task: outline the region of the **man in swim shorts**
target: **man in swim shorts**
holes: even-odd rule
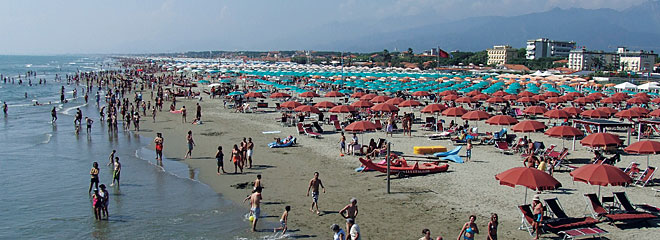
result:
[[[312,191],[312,199],[313,201],[311,205],[310,212],[314,212],[313,208],[316,206],[316,214],[320,216],[319,206],[318,208],[319,187],[323,188],[323,192],[325,193],[325,189],[322,183],[321,179],[319,179],[319,174],[320,173],[316,172],[314,174],[314,178],[311,179],[309,185],[307,193],[308,197],[311,189]]]
[[[244,199],[244,202],[250,200],[251,208],[250,212],[254,219],[252,223],[252,231],[255,232],[256,230],[256,225],[260,216],[260,201],[262,200],[261,193],[262,190],[261,187],[257,187],[253,192],[251,195]]]
[[[248,141],[246,145],[247,149],[246,153],[246,157],[248,162],[248,168],[252,168],[252,157],[254,145],[251,138],[248,138]]]

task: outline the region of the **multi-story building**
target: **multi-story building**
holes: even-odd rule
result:
[[[507,45],[496,45],[491,49],[487,49],[488,57],[487,65],[498,65],[507,64],[511,59],[515,58],[517,54],[517,50]]]
[[[539,38],[541,39],[528,40],[526,50],[526,59],[536,59],[548,57],[557,57],[568,58],[570,51],[576,47],[576,43],[573,41],[568,42],[564,41],[559,41],[551,40],[544,38]]]
[[[655,54],[653,51],[647,52],[642,50],[638,51],[630,51],[623,47],[618,47],[617,53],[620,59],[620,71],[650,72],[653,71],[655,61],[659,54]]]
[[[618,69],[619,65],[619,55],[616,53],[611,53],[600,51],[589,51],[583,48],[581,49],[575,49],[570,51],[568,61],[568,68],[579,71],[588,70],[601,70],[610,68],[611,70]]]

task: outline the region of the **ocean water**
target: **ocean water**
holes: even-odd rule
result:
[[[71,92],[76,86],[55,81],[55,74],[62,75],[79,71],[94,71],[111,68],[113,62],[109,58],[90,56],[0,56],[0,75],[15,78],[15,84],[0,82],[0,101],[6,101],[9,106],[9,113],[5,117],[0,112],[0,239],[222,239],[267,238],[271,237],[248,233],[249,223],[245,218],[246,208],[224,199],[206,185],[196,180],[195,170],[180,162],[164,159],[162,167],[156,165],[154,152],[146,147],[153,139],[120,130],[115,134],[109,134],[105,125],[98,120],[98,110],[91,93],[89,104],[85,104],[82,95],[82,86],[78,86],[78,98],[73,100]],[[110,194],[109,209],[109,221],[95,221],[91,206],[91,200],[88,193],[90,179],[89,172],[95,160],[100,166],[100,182],[106,185]],[[121,187],[110,187],[112,168],[107,166],[108,154],[115,148],[122,164]],[[79,134],[75,134],[73,119],[76,107],[95,121],[89,134],[83,128]],[[39,75],[31,78],[33,86],[27,86],[25,71],[36,71]],[[58,109],[58,119],[56,124],[50,124],[50,110],[54,107]],[[61,86],[65,86],[66,98],[71,100],[67,103],[59,103],[59,93]],[[38,79],[47,79],[46,85],[38,85]],[[47,105],[33,106],[35,101]],[[19,74],[24,84],[18,85]]]

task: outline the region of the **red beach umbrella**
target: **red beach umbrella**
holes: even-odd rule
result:
[[[594,133],[587,136],[579,142],[584,146],[593,147],[620,146],[623,142],[619,137],[619,136],[613,134],[607,133]]]
[[[511,128],[514,132],[537,132],[537,131],[545,129],[546,126],[542,123],[538,121],[532,120],[527,120],[518,123]]]
[[[302,105],[295,108],[294,111],[299,112],[305,112],[316,113],[316,114],[320,113],[320,110],[317,108],[312,106],[306,105]]]
[[[606,186],[610,185],[615,186],[625,186],[631,183],[632,179],[627,174],[617,167],[607,164],[587,164],[572,171],[570,174],[573,178],[574,181],[578,181],[587,183],[591,185]]]
[[[491,97],[486,100],[487,103],[504,103],[508,101],[505,98],[501,97]],[[514,95],[509,95],[512,96]]]
[[[453,108],[449,108],[443,111],[442,110],[442,115],[452,117],[454,117],[463,116],[466,112],[467,114],[467,110],[466,110],[461,107],[451,107]]]
[[[561,96],[558,93],[554,92],[547,91],[549,92],[545,92],[543,95],[547,97],[556,97]]]
[[[576,128],[569,126],[559,126],[551,128],[545,132],[545,136],[546,135],[554,137],[561,137],[559,138],[572,137],[583,136],[583,132]]]
[[[264,95],[262,93],[256,92],[250,92],[244,95],[244,96],[248,98],[264,98]]]
[[[566,108],[562,108],[561,110],[566,111],[569,115],[574,116],[576,116],[582,112],[582,110],[578,108],[574,107],[564,107]]]
[[[643,115],[646,115],[651,112],[648,109],[640,107],[633,107],[629,109],[637,112]]]
[[[617,112],[619,112],[610,107],[600,107],[595,109],[601,111],[608,113],[611,116]]]
[[[500,90],[500,91],[495,92],[492,96],[499,97],[503,97],[509,95],[511,95],[505,92]]]
[[[636,94],[635,93],[634,97],[642,97],[648,99],[650,99],[650,97],[647,93],[643,92],[641,92]]]
[[[637,97],[633,98],[626,100],[626,103],[633,104],[644,104],[649,102],[649,99],[644,98],[640,97]]]
[[[345,113],[354,112],[356,111],[354,107],[346,105],[337,105],[339,106],[332,107],[329,111],[329,112],[336,113]]]
[[[605,119],[610,117],[610,114],[607,113],[599,110],[587,110],[581,113],[580,112],[580,116],[589,118],[600,119]]]
[[[458,94],[454,91],[450,90],[446,90],[442,92],[438,95],[441,96],[447,96],[452,95],[456,95]]]
[[[495,179],[499,181],[500,185],[503,185],[513,187],[520,185],[525,187],[525,198],[524,202],[526,205],[527,192],[527,188],[538,191],[545,190],[551,190],[559,188],[562,186],[560,182],[546,172],[533,168],[521,167],[517,167],[505,171],[496,175]]]
[[[441,112],[447,108],[443,105],[439,104],[429,104],[420,111],[423,113],[434,113]]]
[[[632,144],[625,148],[624,149],[625,152],[635,154],[646,154],[647,156],[647,166],[649,166],[649,155],[652,154],[659,154],[660,152],[660,142],[654,141],[646,140],[644,141],[639,141]]]
[[[387,112],[398,112],[399,110],[399,108],[393,105],[385,103],[381,103],[372,107],[371,108],[372,111]]]
[[[391,98],[387,96],[377,96],[373,98],[370,101],[374,103],[383,103]]]
[[[616,93],[611,96],[619,99],[624,100],[630,97],[629,96],[628,94],[623,92],[618,92],[620,93]]]
[[[563,102],[573,101],[576,98],[570,95],[564,95],[559,97]]]
[[[441,100],[446,101],[453,101],[459,98],[457,95],[448,95],[441,98],[443,99]]]
[[[607,96],[607,95],[604,94],[600,92],[595,92],[588,95],[588,96],[593,98],[599,100]]]
[[[402,107],[414,107],[419,106],[422,104],[418,101],[414,100],[406,100],[402,102],[397,106]]]
[[[568,112],[561,110],[557,109],[553,109],[548,111],[543,114],[546,117],[556,119],[567,119],[571,116],[570,115]]]
[[[369,121],[358,121],[350,124],[344,128],[345,131],[356,132],[372,131],[377,129],[377,126],[373,123]]]
[[[523,97],[519,98],[515,101],[522,103],[532,103],[539,102],[535,99],[530,97]]]
[[[535,95],[531,97],[538,101],[545,101],[543,100],[547,99],[547,97],[543,95]]]
[[[280,107],[289,109],[293,109],[297,107],[302,105],[301,103],[293,101],[288,101],[286,102],[285,102],[281,104],[280,103]]]
[[[413,93],[412,96],[422,97],[425,96],[429,96],[430,94],[429,92],[425,91],[417,91]]]
[[[654,98],[652,101],[652,102],[657,104],[660,103],[660,98]]]
[[[643,114],[640,113],[631,109],[627,109],[616,113],[615,116],[615,117],[622,118],[632,119],[633,118],[638,118],[643,117]]]
[[[332,108],[336,106],[337,105],[333,103],[328,101],[321,101],[323,102],[316,103],[314,106],[318,108]]]
[[[509,101],[513,101],[518,99],[518,96],[514,95],[507,95],[503,97],[504,99]]]
[[[511,125],[516,124],[519,122],[516,119],[508,115],[497,115],[492,117],[491,117],[487,120],[486,121],[487,124],[494,125]]]
[[[559,97],[551,97],[553,98],[549,98],[543,101],[546,103],[562,103],[567,102]]]
[[[465,120],[479,120],[488,119],[490,116],[491,115],[486,112],[481,110],[474,110],[476,111],[472,111],[468,112],[461,116],[462,119]]]
[[[524,91],[520,93],[519,92],[518,96],[523,97],[531,97],[535,95],[537,95],[533,93],[528,91]]]
[[[473,97],[480,94],[480,91],[478,90],[475,90],[471,91],[465,94],[465,96]]]
[[[489,96],[485,94],[481,93],[480,93],[476,95],[472,98],[479,101],[483,101],[484,100],[489,99]]]
[[[384,102],[386,103],[394,105],[398,105],[405,100],[399,97],[394,97],[396,98],[392,98]]]
[[[651,111],[648,115],[652,117],[660,117],[660,109],[656,109],[656,110]]]
[[[607,97],[609,98],[604,98],[600,100],[600,103],[607,104],[615,104],[620,102],[622,101],[618,99],[613,97]]]
[[[304,92],[299,95],[300,97],[309,98],[320,97],[320,95],[318,95],[318,94],[314,92],[308,91],[309,92]]]
[[[546,108],[539,106],[530,106],[523,110],[523,113],[530,115],[541,115],[548,111]]]
[[[338,91],[331,91],[327,93],[326,92],[325,97],[343,97],[344,95],[344,94]]]
[[[572,97],[575,98],[583,97],[583,94],[582,94],[578,92],[570,92],[565,95],[567,95]]]
[[[280,92],[277,92],[272,94],[271,93],[270,98],[283,98],[292,97],[289,94]]]
[[[375,94],[366,94],[361,97],[359,99],[364,101],[368,101],[378,96]]]
[[[594,101],[595,100],[585,97],[582,97],[578,98],[574,100],[573,101],[573,102],[578,104],[585,105],[588,103],[593,103]]]
[[[460,103],[472,103],[476,101],[470,97],[465,96],[467,97],[462,97],[455,99],[455,102]]]
[[[367,94],[363,92],[356,92],[352,94],[351,97],[352,98],[358,98],[358,99]]]
[[[361,101],[357,101],[351,104],[350,106],[358,108],[369,108],[373,106],[374,106],[374,104],[368,101],[364,100],[359,100]]]

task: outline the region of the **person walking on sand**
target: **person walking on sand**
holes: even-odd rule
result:
[[[464,239],[465,240],[474,240],[475,238],[475,234],[478,234],[479,232],[478,228],[475,222],[476,220],[476,216],[472,214],[469,218],[469,222],[466,222],[461,230],[457,239],[458,240]]]
[[[355,220],[359,212],[357,204],[357,199],[355,198],[351,198],[349,204],[339,211],[340,215],[346,219],[350,219]],[[348,220],[347,222],[346,229],[350,229],[352,227],[348,224]]]
[[[223,174],[226,173],[224,169],[223,162],[224,154],[222,151],[222,146],[218,146],[217,151],[215,157],[217,161],[217,174],[220,175],[220,171],[221,169]]]
[[[193,157],[192,156],[192,151],[195,145],[195,143],[192,136],[192,131],[189,130],[187,134],[187,140],[188,150],[184,157],[184,159]]]
[[[241,165],[240,166],[241,158],[241,153],[237,145],[235,143],[232,150],[231,158],[235,168],[235,170],[234,174],[237,174],[237,168],[239,168],[241,172],[242,173],[243,173],[243,169]]]
[[[248,142],[246,144],[246,148],[247,148],[246,152],[246,156],[248,164],[249,167],[247,168],[252,168],[252,157],[253,153],[254,143],[253,143],[251,138],[248,138]]]
[[[158,161],[162,161],[162,156],[163,146],[164,140],[162,136],[162,133],[156,133],[157,135],[155,139],[154,139],[156,154],[156,158]]]
[[[51,114],[52,118],[51,123],[55,123],[56,122],[58,118],[57,117],[57,112],[56,107],[53,107],[51,111]]]
[[[357,223],[355,223],[353,219],[347,219],[347,225],[350,224],[351,226],[350,231],[349,229],[350,239],[353,240],[361,240],[361,236],[360,229]]]
[[[487,240],[497,240],[498,219],[498,215],[495,213],[494,212],[491,216],[490,222],[488,224],[488,233]]]
[[[93,166],[91,170],[90,171],[91,180],[90,181],[89,192],[91,193],[94,185],[94,188],[98,188],[99,180],[99,171],[98,164],[97,162],[93,162]]]
[[[319,190],[319,186],[323,189],[323,193],[325,193],[326,192],[322,182],[319,178],[319,173],[315,172],[313,177],[310,181],[309,186],[307,191],[307,195],[308,197],[311,189],[312,191],[312,202],[310,210],[312,212],[314,212],[314,207],[316,207],[316,215],[320,215],[318,204]]]
[[[196,103],[196,119],[202,120],[201,119],[201,115],[202,109],[199,103]]]
[[[340,141],[339,139],[340,149],[340,156],[343,156],[346,152],[346,138],[343,132],[341,132]]]
[[[471,161],[472,147],[473,149],[472,139],[468,139],[467,141],[466,152],[466,156],[467,154],[466,159],[467,161]]]
[[[280,230],[284,231],[282,233],[283,235],[286,234],[288,221],[288,215],[290,210],[290,206],[285,206],[285,210],[281,217],[280,222],[280,224],[281,226],[275,229],[274,228],[274,233],[275,233]]]
[[[116,152],[116,150],[112,150],[112,151],[109,156],[109,163],[106,165],[109,166],[114,164],[114,160]]]
[[[346,240],[346,234],[337,224],[333,224],[332,226],[331,224],[331,230],[332,230],[334,234],[333,236],[333,240]]]
[[[110,186],[114,186],[115,182],[116,181],[118,188],[120,184],[121,165],[119,161],[119,157],[115,157],[113,174],[113,178],[112,182]]]
[[[181,110],[182,116],[182,123],[186,123],[187,121],[187,117],[186,117],[187,115],[185,106],[186,105],[182,106]]]
[[[152,111],[152,117],[153,123],[156,123],[156,115],[157,109],[156,111],[156,106],[153,106]]]
[[[251,195],[244,199],[244,203],[245,202],[249,200],[251,205],[250,213],[253,218],[252,227],[251,231],[256,232],[256,225],[260,216],[260,203],[262,199],[261,193],[262,189],[260,187],[255,189]]]

